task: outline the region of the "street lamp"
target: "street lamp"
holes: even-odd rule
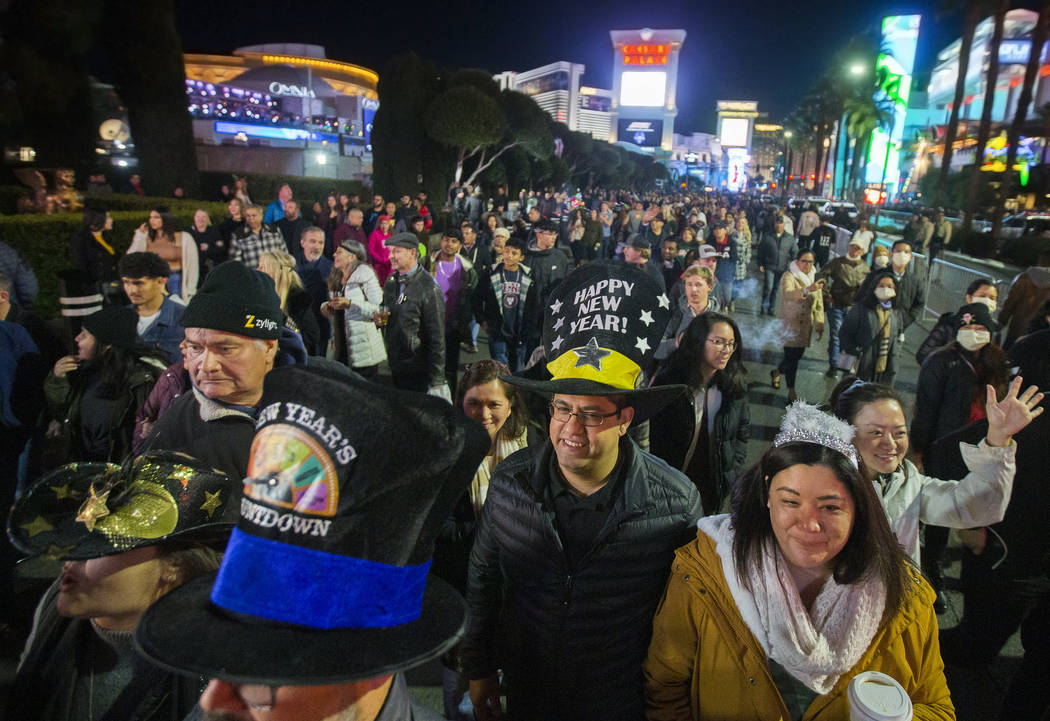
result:
[[[858,76],[864,74],[866,69],[864,65],[859,63],[854,63],[849,67],[849,71],[851,75]]]

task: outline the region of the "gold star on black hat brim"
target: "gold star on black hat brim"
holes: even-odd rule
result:
[[[161,452],[140,457],[122,467],[114,464],[94,462],[76,462],[53,470],[31,485],[13,506],[8,522],[8,534],[13,545],[24,554],[42,559],[84,560],[113,554],[175,538],[199,540],[220,539],[228,534],[234,524],[220,521],[222,508],[239,495],[239,486],[222,473],[203,466],[185,454]],[[37,576],[45,572],[27,568],[20,575]]]

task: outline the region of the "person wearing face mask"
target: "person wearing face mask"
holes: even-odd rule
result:
[[[903,335],[912,324],[917,320],[924,310],[926,298],[923,279],[918,275],[912,264],[912,246],[904,240],[897,240],[892,246],[890,258],[890,266],[896,283],[897,299],[897,305],[901,313],[901,323],[899,344],[897,350],[903,349],[904,341]]]
[[[902,321],[897,302],[897,286],[892,270],[872,271],[857,292],[857,301],[850,310],[842,324],[839,334],[841,349],[839,367],[848,371],[853,370],[861,379],[891,385],[896,373],[898,355],[896,351]],[[843,354],[855,357],[846,368],[847,362]]]
[[[991,341],[991,333],[1000,329],[985,304],[976,302],[962,306],[954,317],[955,341],[929,354],[920,368],[917,391],[917,411],[911,429],[914,447],[920,453],[925,453],[935,440],[970,423],[985,417],[985,386],[991,385],[1000,396],[1005,392],[1008,378],[1005,352]]]
[[[915,355],[917,363],[922,364],[928,356],[938,349],[954,341],[956,334],[956,313],[944,313],[938,319],[937,323],[923,342]],[[970,283],[965,292],[965,304],[978,303],[986,305],[990,313],[994,314],[997,310],[998,290],[991,278],[979,278]]]
[[[890,262],[890,251],[886,246],[877,244],[872,251],[872,269],[879,270],[888,267]]]
[[[917,409],[911,432],[916,452],[926,454],[935,441],[975,421],[985,418],[985,385],[991,385],[1001,397],[1007,385],[1007,363],[1005,353],[996,345],[990,342],[992,333],[999,328],[983,301],[963,305],[952,317],[951,328],[954,332],[954,340],[931,353],[923,362],[919,372],[917,394]],[[942,593],[943,584],[940,564],[948,539],[947,528],[928,526],[925,533],[924,571],[938,595],[937,609],[940,613],[947,606]]]

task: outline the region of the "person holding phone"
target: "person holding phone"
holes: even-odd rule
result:
[[[777,390],[780,386],[782,373],[786,377],[789,403],[798,398],[795,386],[799,362],[810,343],[814,329],[818,340],[822,337],[824,326],[823,288],[824,279],[815,280],[815,256],[812,250],[802,250],[789,266],[781,281],[780,290],[779,318],[782,326],[783,356],[779,365],[770,372],[772,385]]]

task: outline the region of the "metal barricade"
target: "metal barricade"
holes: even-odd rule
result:
[[[927,320],[927,314],[935,320],[943,314],[956,311],[963,303],[966,288],[974,281],[980,279],[991,279],[998,291],[1000,299],[1005,297],[1013,280],[988,269],[975,269],[939,258],[935,260],[932,274],[927,272],[926,257],[919,254],[913,254],[913,261],[916,265],[916,271],[926,275],[925,289],[926,305],[921,320]],[[918,260],[922,257],[921,268]]]

